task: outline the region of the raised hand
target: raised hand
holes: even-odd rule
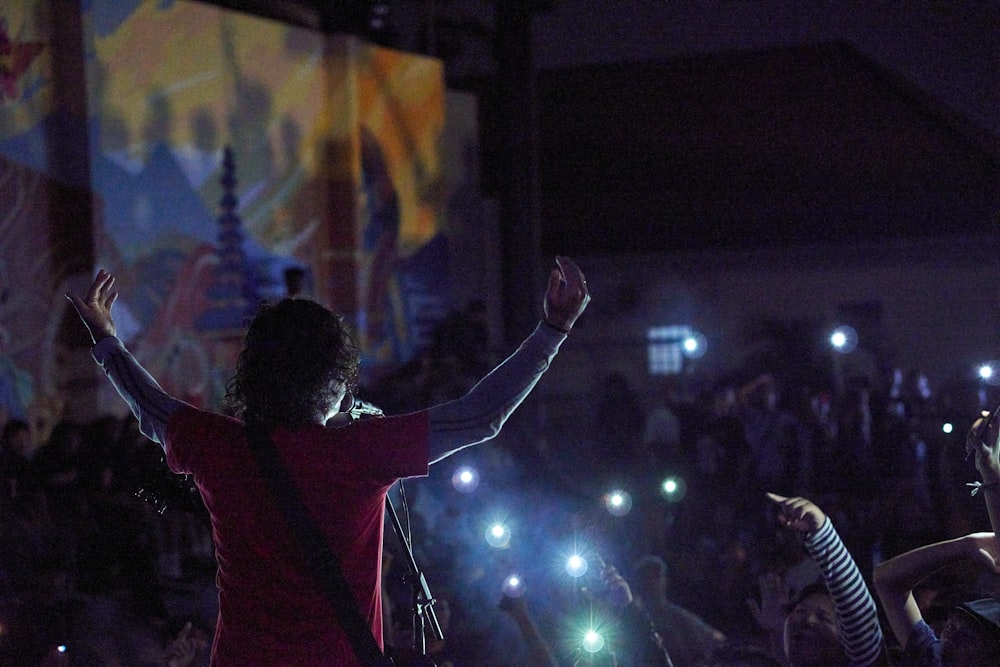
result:
[[[800,532],[814,532],[820,529],[825,522],[826,516],[816,505],[807,499],[799,497],[786,497],[771,493],[767,493],[767,497],[778,505],[780,512],[778,519],[781,524]]]
[[[166,663],[167,667],[187,667],[192,664],[199,652],[205,649],[207,645],[207,639],[200,633],[193,630],[192,625],[189,621],[173,640],[167,646],[165,652]]]
[[[974,454],[976,467],[982,477],[983,484],[987,484],[1000,481],[1000,415],[1000,406],[993,412],[983,412],[980,418],[975,421],[967,436],[966,443],[966,454]]]
[[[786,609],[790,601],[790,596],[781,576],[773,572],[768,572],[758,577],[758,583],[760,594],[760,603],[751,598],[747,600],[747,604],[756,623],[763,629],[772,633],[780,633],[783,629],[787,613]]]
[[[570,330],[591,299],[583,273],[569,257],[556,256],[557,267],[551,270],[544,302],[545,321],[556,328],[566,332]]]
[[[606,563],[599,557],[597,558],[601,568],[601,577],[607,591],[609,601],[616,607],[623,608],[632,602],[633,596],[630,586],[624,578],[620,575],[615,567]]]
[[[85,299],[81,299],[78,295],[66,295],[75,307],[77,313],[88,329],[94,342],[108,336],[116,336],[116,327],[111,314],[113,305],[118,296],[118,291],[114,288],[115,280],[114,276],[101,268],[95,277]]]

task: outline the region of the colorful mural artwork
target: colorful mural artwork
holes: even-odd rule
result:
[[[40,42],[16,42],[12,41],[5,22],[0,20],[0,99],[7,100],[13,100],[18,98],[23,87],[23,78],[29,68],[44,48],[44,44]]]
[[[24,146],[20,143],[51,111],[46,75],[50,68],[49,55],[45,48],[48,39],[34,20],[38,3],[20,3],[0,11],[0,146],[8,145],[7,149],[0,148],[0,423],[9,418],[31,421],[34,407],[43,401],[53,379],[44,376],[50,367],[43,361],[55,354],[47,312],[53,290],[50,252],[44,235],[38,233],[38,221],[47,219],[49,194],[54,186],[39,170],[28,167]]]
[[[196,2],[94,0],[80,4],[86,74],[87,135],[74,141],[89,150],[89,186],[94,204],[92,234],[96,263],[116,273],[123,293],[116,306],[120,335],[167,389],[198,405],[218,407],[245,319],[260,299],[275,299],[290,293],[307,296],[345,314],[363,350],[363,382],[372,382],[409,360],[420,346],[428,324],[446,313],[449,286],[441,146],[445,100],[442,64],[429,58],[384,49],[348,36],[331,36]],[[53,176],[46,144],[60,110],[52,107],[48,36],[36,34],[50,3],[33,0],[0,9],[0,157],[40,178]],[[2,258],[5,262],[24,241],[11,238]]]

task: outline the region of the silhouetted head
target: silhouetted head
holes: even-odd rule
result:
[[[254,415],[270,427],[279,426],[294,428],[313,423],[322,423],[338,409],[345,392],[353,389],[358,379],[359,351],[341,317],[315,302],[304,299],[284,299],[274,304],[263,304],[249,325],[234,377],[227,383],[227,400],[239,416]]]
[[[32,449],[30,428],[27,422],[17,419],[10,419],[5,425],[0,440],[0,453],[5,453],[9,452],[21,457],[26,457],[30,455]]]
[[[646,607],[654,606],[666,598],[669,583],[668,574],[668,567],[663,559],[656,555],[648,554],[637,559],[633,565],[633,575],[632,586],[634,594],[641,599]]]
[[[771,375],[763,373],[742,387],[739,393],[739,400],[745,406],[752,409],[763,411],[771,411],[775,409],[778,399],[777,383]]]

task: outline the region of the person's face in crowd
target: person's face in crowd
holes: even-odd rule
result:
[[[785,652],[791,667],[827,667],[844,663],[845,656],[839,643],[835,609],[832,598],[826,593],[816,592],[807,596],[796,605],[785,621],[784,638]]]
[[[737,402],[736,390],[731,387],[727,387],[713,395],[714,400],[713,404],[714,416],[720,417],[727,416],[731,414]]]

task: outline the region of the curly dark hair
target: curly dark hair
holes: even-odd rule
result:
[[[359,350],[341,317],[314,301],[296,298],[287,298],[275,303],[262,304],[247,330],[235,373],[226,386],[226,402],[242,418],[254,417],[270,427],[281,426],[293,428],[316,422],[318,417],[330,411],[333,395],[330,388],[337,382],[343,382],[348,391],[353,391],[358,380]]]

